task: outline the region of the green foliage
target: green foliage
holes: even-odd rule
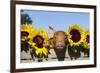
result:
[[[32,21],[28,14],[21,14],[21,24],[32,24]]]

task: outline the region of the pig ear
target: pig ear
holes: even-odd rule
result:
[[[55,32],[56,32],[56,30],[50,26],[49,27],[48,34],[50,39],[51,38],[53,37]]]

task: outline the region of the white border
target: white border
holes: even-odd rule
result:
[[[94,13],[93,9],[88,9],[80,8],[76,8],[62,7],[57,7],[43,6],[28,5],[16,5],[16,49],[15,47],[16,51],[16,68],[18,69],[29,68],[33,68],[46,67],[65,66],[81,65],[94,64],[94,39],[93,41],[94,37],[93,34],[94,36]],[[68,11],[73,12],[89,12],[90,14],[90,29],[91,27],[90,32],[90,41],[91,39],[90,46],[91,44],[90,49],[90,59],[89,60],[71,61],[57,62],[58,61],[54,62],[50,62],[36,63],[37,62],[33,63],[20,63],[20,10],[22,9],[36,10],[40,10],[55,11],[65,11],[70,12]]]

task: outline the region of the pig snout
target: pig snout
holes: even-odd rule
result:
[[[65,47],[65,43],[63,42],[57,42],[55,45],[56,48],[59,49],[63,49]]]

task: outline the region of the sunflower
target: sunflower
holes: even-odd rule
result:
[[[68,39],[70,46],[79,46],[84,40],[84,34],[83,30],[79,25],[75,24],[70,26],[69,26],[67,34],[68,35]]]
[[[31,37],[33,32],[34,32],[34,26],[32,25],[26,24],[22,24],[21,27],[21,41],[23,41],[27,40]]]
[[[45,32],[42,28],[41,26],[38,31],[38,34],[44,38],[44,40],[47,40],[48,39],[48,35],[47,32]]]
[[[47,56],[49,52],[48,53],[48,49],[44,47],[40,48],[39,48],[35,46],[36,51],[36,55],[40,55],[41,58],[42,55]]]
[[[88,29],[85,33],[85,38],[84,39],[83,46],[88,49],[90,48],[90,33]]]
[[[36,52],[35,50],[35,53],[38,57],[38,55],[43,56],[41,55],[48,56],[48,52],[49,54],[47,47],[46,49],[43,45],[44,43],[48,38],[48,36],[46,32],[41,28],[38,29],[40,30],[36,30],[33,34],[29,42],[30,46],[31,44],[34,49],[35,47]]]

